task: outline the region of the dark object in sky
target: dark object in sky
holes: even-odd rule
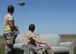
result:
[[[18,4],[18,5],[23,6],[25,5],[25,2],[24,1],[20,1]]]

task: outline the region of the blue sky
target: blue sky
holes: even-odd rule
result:
[[[7,12],[7,7],[10,3],[11,4],[15,7],[15,11],[13,15],[13,16],[15,20],[16,25],[20,26],[19,27],[20,33],[23,33],[28,31],[28,28],[29,24],[33,24],[31,23],[35,24],[36,28],[35,32],[42,34],[42,33],[45,34],[43,33],[47,34],[45,33],[56,34],[76,34],[76,0],[22,0],[25,1],[26,5],[24,7],[20,7],[20,6],[16,4],[21,0],[0,0],[0,34],[4,33],[3,32],[3,29],[4,17]]]

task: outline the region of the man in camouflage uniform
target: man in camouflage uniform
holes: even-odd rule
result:
[[[15,26],[14,21],[12,14],[14,13],[14,7],[11,5],[9,5],[7,9],[7,13],[8,12],[5,16],[4,21],[4,33],[5,45],[5,54],[16,54],[14,53],[13,44],[15,43],[15,39],[17,35],[17,34],[14,33],[14,31],[18,31],[17,27]]]
[[[45,53],[42,54],[48,53],[49,54],[53,54],[52,51],[51,46],[43,41],[38,39],[37,38],[37,34],[34,33],[35,27],[35,25],[34,24],[30,24],[29,26],[29,30],[25,35],[24,40],[25,44],[26,42],[31,51],[35,54],[37,54],[37,51],[42,48],[44,50],[41,50]],[[36,42],[40,44],[44,44],[46,46],[41,47],[43,46],[40,47],[37,47]],[[44,52],[44,51],[45,51],[46,52]]]

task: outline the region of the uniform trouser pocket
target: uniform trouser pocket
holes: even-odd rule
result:
[[[5,43],[7,45],[14,44],[14,40],[12,39],[8,39],[10,40],[6,40]]]
[[[4,34],[5,42],[6,45],[13,44],[14,44],[15,40],[15,36],[14,36],[10,33],[6,33],[8,34]]]

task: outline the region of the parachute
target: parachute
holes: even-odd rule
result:
[[[25,2],[21,0],[18,4],[20,6],[24,6],[25,4]]]

